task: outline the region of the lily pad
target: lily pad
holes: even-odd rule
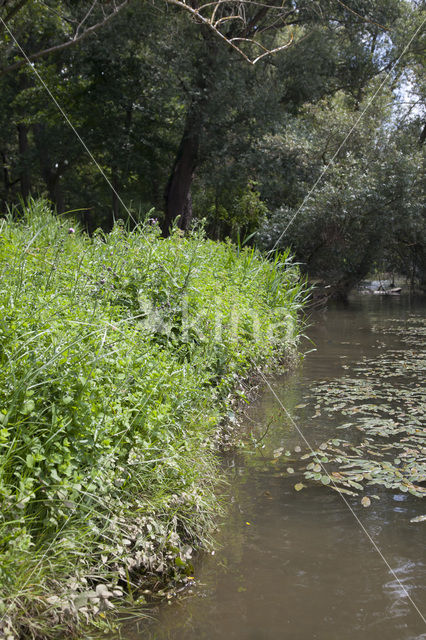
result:
[[[305,478],[312,482],[318,482],[344,494],[356,495],[372,484],[420,497],[426,496],[426,489],[423,485],[426,475],[426,450],[425,445],[426,429],[422,421],[426,406],[426,352],[425,347],[426,321],[424,317],[417,316],[405,321],[391,322],[387,328],[378,327],[377,331],[397,334],[402,339],[402,348],[383,351],[374,357],[365,357],[349,369],[342,377],[322,382],[310,388],[309,404],[314,405],[317,412],[338,421],[337,429],[345,429],[346,439],[333,437],[319,445],[316,451],[302,452],[301,460],[312,459],[304,471]],[[370,506],[371,500],[365,496],[361,502],[364,506]],[[331,474],[333,485],[326,481]]]
[[[411,523],[416,523],[426,521],[426,515],[422,515],[415,517],[411,519],[410,520]]]

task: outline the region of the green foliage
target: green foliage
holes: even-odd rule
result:
[[[208,229],[211,234],[220,237],[228,237],[237,242],[246,240],[265,221],[268,213],[268,208],[262,200],[255,181],[249,180],[246,187],[234,190],[228,188],[226,196],[222,193],[221,203],[217,197],[215,204],[208,206],[214,197],[213,191],[209,190],[198,195],[197,200],[197,206],[200,210],[204,205],[207,211]],[[222,203],[226,202],[226,206]]]
[[[239,378],[276,355],[293,349],[297,340],[297,313],[305,298],[297,269],[286,254],[269,263],[254,249],[236,250],[230,243],[218,244],[205,239],[201,230],[186,238],[177,231],[167,240],[160,239],[158,225],[152,220],[128,233],[119,223],[108,236],[98,230],[91,239],[63,217],[53,217],[44,201],[33,202],[18,223],[9,215],[0,221],[0,307],[0,493],[2,505],[0,520],[0,597],[14,631],[30,627],[33,614],[53,607],[61,621],[78,613],[77,597],[109,577],[114,580],[160,573],[173,577],[186,546],[205,546],[216,505],[212,487],[218,480],[213,441]],[[52,602],[52,591],[60,598]]]
[[[242,227],[239,211],[230,206],[236,194],[244,190],[250,180],[257,181],[261,199],[271,212],[283,205],[292,206],[304,187],[303,176],[289,155],[268,145],[287,126],[289,115],[297,118],[303,105],[314,103],[341,90],[359,105],[368,82],[394,57],[393,29],[400,14],[404,12],[404,26],[411,16],[406,0],[357,1],[354,14],[342,4],[321,0],[317,4],[298,0],[283,22],[263,35],[271,43],[281,44],[293,33],[298,44],[252,67],[210,32],[170,5],[164,12],[150,3],[132,2],[104,26],[73,46],[36,60],[37,69],[125,203],[137,211],[164,208],[164,193],[175,166],[187,120],[192,124],[191,137],[196,138],[198,151],[191,160],[195,178],[192,192],[195,216],[202,219],[209,212],[209,234],[222,238]],[[126,215],[98,170],[31,69],[23,65],[16,74],[0,75],[0,160],[4,169],[0,174],[0,198],[7,206],[28,195],[22,185],[24,169],[31,194],[47,196],[59,211],[87,207],[86,222],[91,231],[99,225],[108,230],[114,218]],[[26,3],[8,24],[26,51],[36,52],[71,40],[73,29],[87,14],[82,30],[113,9],[110,2],[62,2]],[[5,32],[1,69],[17,61],[18,51]],[[27,127],[27,146],[19,143],[16,124]],[[230,219],[222,227],[218,211],[225,209]],[[207,205],[202,201],[206,191],[212,195]],[[255,6],[246,6],[248,22]],[[384,32],[379,24],[393,31]]]
[[[345,295],[357,282],[366,277],[374,264],[410,275],[413,270],[419,275],[425,273],[425,221],[423,213],[422,175],[423,151],[418,144],[418,130],[416,121],[408,121],[403,125],[397,122],[391,109],[392,99],[390,92],[382,90],[382,95],[371,100],[378,85],[376,79],[365,91],[365,97],[359,106],[364,115],[361,120],[358,109],[354,110],[352,101],[342,92],[315,105],[306,105],[299,117],[289,124],[282,134],[267,142],[293,160],[294,185],[289,184],[293,201],[277,207],[259,230],[259,243],[266,248],[289,246],[309,273],[335,285],[337,292]],[[285,194],[279,184],[275,188],[276,202]]]

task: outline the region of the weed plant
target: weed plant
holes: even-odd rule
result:
[[[230,397],[241,377],[247,376],[254,365],[262,365],[293,349],[297,340],[297,316],[305,295],[298,271],[286,253],[269,262],[255,250],[207,240],[200,230],[187,237],[177,231],[164,241],[154,220],[129,231],[118,223],[110,234],[98,232],[91,238],[62,217],[53,215],[44,201],[32,201],[18,220],[10,214],[0,220],[0,599],[0,637],[62,637],[80,622],[113,607],[114,597],[134,598],[134,585],[167,583],[191,571],[190,558],[193,550],[207,546],[217,507],[214,489],[218,474],[214,443]]]

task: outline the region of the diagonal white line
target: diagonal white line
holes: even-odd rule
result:
[[[426,624],[426,619],[394,571],[378,546],[343,494],[338,491],[341,498],[353,516],[359,526],[370,542],[373,547],[401,588],[403,592],[413,607],[419,615],[422,621]],[[259,367],[255,366],[257,371],[270,390],[276,400],[289,419],[296,430],[312,453],[314,453],[314,450],[304,434],[284,405],[279,397]],[[335,488],[338,489],[332,477],[322,463],[319,461],[321,468],[328,477]]]
[[[30,67],[60,112],[66,122],[74,133],[85,150],[105,180],[110,188],[117,198],[131,219],[137,224],[136,220],[114,187],[98,162],[77,130],[72,123],[67,115],[34,65],[29,59],[26,53],[8,26],[0,16],[0,21],[9,34],[12,39],[21,52]]]

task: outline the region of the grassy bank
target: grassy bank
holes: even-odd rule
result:
[[[100,621],[116,600],[136,598],[138,584],[150,588],[191,574],[190,555],[207,544],[217,506],[213,490],[218,477],[214,451],[217,433],[239,378],[278,355],[291,351],[297,341],[297,313],[304,297],[297,270],[284,255],[272,264],[251,249],[238,250],[229,244],[207,241],[201,232],[185,238],[178,233],[163,241],[154,220],[130,232],[118,224],[108,236],[98,232],[91,239],[63,219],[52,216],[43,202],[34,202],[18,222],[8,217],[0,220],[0,502],[0,637],[59,637],[95,615]]]

